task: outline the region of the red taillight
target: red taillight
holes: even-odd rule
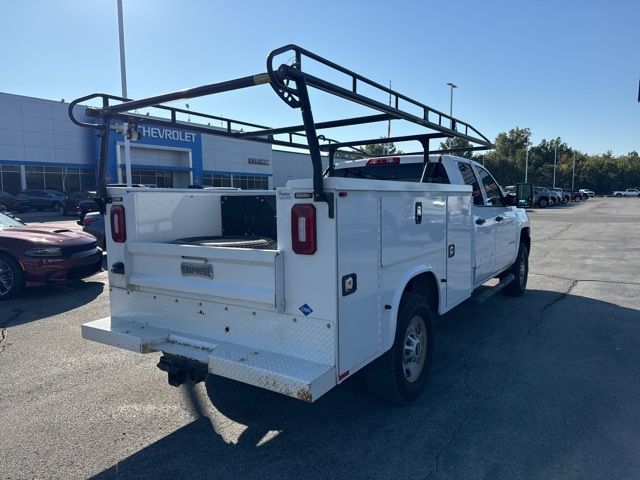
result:
[[[123,205],[113,205],[110,210],[110,219],[111,233],[113,241],[117,243],[124,243],[126,240],[126,233],[125,210]]]
[[[376,158],[372,158],[367,161],[367,166],[378,165],[395,164],[399,164],[400,162],[400,158],[398,157],[380,157]]]
[[[316,241],[316,210],[314,205],[310,204],[296,204],[292,207],[291,216],[291,223],[292,245],[293,251],[298,254],[311,255],[315,253],[317,248]]]

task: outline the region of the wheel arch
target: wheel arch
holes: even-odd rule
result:
[[[382,351],[385,352],[391,348],[394,342],[399,310],[403,295],[408,292],[416,293],[425,297],[428,301],[434,313],[441,313],[442,302],[441,283],[437,274],[434,270],[431,265],[419,265],[405,273],[395,290],[392,301],[390,305],[388,326],[383,343]]]
[[[530,251],[531,250],[531,246],[530,227],[528,226],[521,228],[519,243],[523,243],[527,246],[527,250]]]
[[[23,272],[24,273],[25,272],[25,268],[21,260],[14,254],[6,249],[0,248],[0,255],[5,255],[9,257],[15,261]]]

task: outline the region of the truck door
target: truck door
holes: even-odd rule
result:
[[[476,168],[481,185],[484,191],[486,204],[490,207],[495,221],[495,259],[494,274],[509,267],[515,260],[518,247],[516,243],[517,239],[517,224],[515,211],[512,207],[507,206],[504,198],[496,181],[487,170],[477,165]]]
[[[461,174],[465,184],[472,186],[473,207],[473,223],[475,244],[474,248],[473,277],[473,284],[475,285],[482,282],[490,277],[494,273],[495,259],[495,255],[496,215],[491,206],[486,205],[482,189],[475,173],[472,168],[470,163],[464,162],[457,162]]]

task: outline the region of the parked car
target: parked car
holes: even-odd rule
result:
[[[95,210],[94,212],[89,212],[82,218],[77,223],[83,227],[83,231],[95,237],[97,241],[97,245],[103,250],[106,248],[105,237],[105,229],[104,216]]]
[[[579,192],[583,194],[583,199],[592,198],[590,197],[595,197],[595,192],[591,190],[587,189],[580,189]]]
[[[640,190],[633,188],[629,189],[627,189],[623,191],[613,191],[612,195],[618,197],[640,197]]]
[[[559,187],[553,187],[548,190],[550,190],[556,193],[559,197],[561,203],[564,204],[568,203],[570,200],[570,193],[566,191]]]
[[[548,193],[550,205],[554,206],[562,203],[562,195],[558,192],[549,187],[541,187],[544,188]]]
[[[24,212],[28,210],[30,206],[29,200],[19,198],[7,192],[0,191],[0,212],[11,211],[20,212]]]
[[[58,211],[60,206],[64,202],[65,196],[63,193],[56,190],[44,189],[34,189],[21,191],[17,198],[24,200],[28,200],[31,208],[42,211],[43,210],[49,210]]]
[[[570,195],[570,200],[573,202],[578,202],[583,200],[582,195],[582,193],[577,190],[571,190],[569,191]]]
[[[98,210],[98,206],[94,198],[94,193],[86,191],[81,191],[79,192],[74,192],[66,196],[62,203],[59,207],[58,212],[62,215],[74,214],[79,216],[82,218],[89,212],[96,211]]]
[[[544,208],[548,207],[551,203],[551,197],[549,192],[546,188],[540,187],[534,187],[534,204],[540,208]]]
[[[26,287],[64,283],[93,275],[101,271],[102,254],[96,243],[96,239],[90,235],[83,232],[76,232],[51,226],[27,226],[16,218],[0,213],[0,301],[18,296]]]

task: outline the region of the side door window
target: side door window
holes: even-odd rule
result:
[[[486,204],[492,206],[504,206],[499,186],[495,180],[488,171],[481,167],[476,166],[477,168],[486,198]]]
[[[485,205],[484,200],[480,186],[477,178],[470,164],[462,162],[458,162],[458,167],[462,176],[464,183],[468,185],[472,186],[472,193],[473,201],[474,205],[479,206]]]

